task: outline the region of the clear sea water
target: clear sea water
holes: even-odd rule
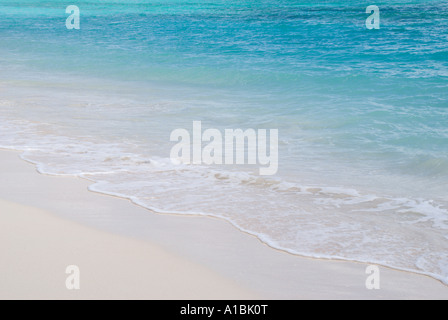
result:
[[[362,1],[237,0],[174,0],[166,1],[130,0],[79,1],[1,0],[0,5],[0,147],[25,151],[22,157],[35,163],[42,173],[79,176],[92,180],[91,190],[124,197],[160,213],[201,214],[223,218],[275,248],[306,256],[370,262],[427,274],[448,284],[448,1],[374,1],[381,11],[381,30],[367,30],[365,26],[367,3]],[[193,121],[201,120],[204,128],[279,129],[279,173],[271,177],[260,177],[255,168],[246,166],[173,166],[169,160],[171,131],[178,128],[191,129]],[[65,7],[70,4],[78,5],[81,11],[81,30],[67,30]]]

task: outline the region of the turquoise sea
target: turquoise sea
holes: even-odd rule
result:
[[[91,190],[124,197],[160,213],[199,214],[223,218],[275,248],[306,256],[369,262],[427,274],[448,284],[448,1],[375,1],[225,0],[113,1],[1,0],[0,5],[0,147],[24,151],[23,158],[36,164],[42,173],[83,177],[92,180]],[[279,129],[279,172],[271,177],[258,176],[256,168],[249,166],[173,165],[169,158],[171,148],[170,133],[177,128],[192,130],[192,121],[202,121],[203,128]],[[380,7],[381,29],[366,29],[366,7],[372,3]],[[77,5],[80,10],[80,30],[66,30],[67,5]]]

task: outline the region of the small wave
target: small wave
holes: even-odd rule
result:
[[[295,254],[317,258],[338,259],[374,263],[429,275],[448,284],[448,245],[447,241],[448,213],[446,205],[430,199],[400,198],[366,192],[351,188],[314,185],[307,185],[285,179],[260,177],[248,172],[228,171],[210,167],[186,165],[174,166],[168,158],[151,157],[140,153],[130,152],[130,146],[125,143],[95,142],[86,139],[42,133],[41,124],[2,121],[2,132],[0,136],[0,147],[23,151],[22,158],[35,164],[40,172],[46,174],[83,177],[93,182],[89,190],[128,199],[138,205],[159,213],[213,216],[226,220],[239,229],[255,236],[272,247]]]

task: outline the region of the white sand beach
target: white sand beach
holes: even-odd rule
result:
[[[350,262],[318,260],[296,256],[270,248],[254,237],[241,232],[225,221],[206,217],[194,217],[156,214],[133,204],[127,200],[88,192],[89,181],[70,177],[53,177],[39,174],[33,165],[19,159],[19,152],[0,151],[0,299],[448,299],[448,287],[430,277],[381,267],[381,290],[366,290],[366,264]],[[66,287],[66,268],[69,264],[80,267],[80,290],[69,291]]]

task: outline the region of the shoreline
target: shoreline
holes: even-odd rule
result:
[[[8,252],[10,258],[2,260],[0,271],[10,270],[11,274],[6,277],[8,286],[0,285],[0,298],[8,298],[8,291],[19,290],[13,283],[24,273],[11,272],[22,268],[21,259],[30,259],[21,249],[16,240],[11,242],[12,230],[20,230],[23,237],[30,237],[39,241],[45,238],[32,228],[21,230],[20,226],[27,223],[28,218],[36,222],[47,221],[78,236],[86,231],[94,243],[103,243],[105,250],[112,248],[102,242],[107,239],[119,246],[127,244],[137,254],[128,258],[124,250],[117,256],[137,261],[140,268],[151,265],[158,261],[175,261],[190,271],[191,275],[180,275],[177,279],[178,288],[168,281],[174,274],[162,269],[160,276],[172,290],[159,295],[153,290],[139,291],[135,281],[123,282],[115,288],[116,297],[124,298],[133,297],[141,298],[188,299],[304,299],[448,299],[448,287],[437,280],[425,275],[381,267],[381,290],[366,290],[365,285],[367,264],[347,261],[317,259],[299,256],[270,247],[254,236],[237,229],[226,220],[201,216],[187,216],[155,213],[137,205],[126,199],[86,190],[92,182],[80,178],[51,176],[39,174],[34,165],[19,158],[20,152],[0,149],[0,177],[4,183],[0,186],[1,230],[6,243],[13,243],[2,248],[2,252]],[[101,293],[114,297],[113,292],[96,291],[97,295],[82,288],[79,292],[89,299],[101,298]],[[187,279],[193,279],[202,285],[194,295],[187,295],[191,284]],[[19,297],[31,297],[27,292],[35,292],[37,299],[44,290],[24,290],[15,294]],[[79,250],[81,259],[89,264],[89,245]],[[89,267],[100,273],[107,257]],[[154,252],[160,259],[140,259],[147,251]],[[42,258],[36,262],[49,261],[54,258],[42,248]],[[14,224],[12,213],[22,212],[21,222]],[[130,268],[115,266],[129,277],[133,274]],[[59,298],[73,298],[64,287]],[[147,274],[142,280],[153,281]],[[66,277],[63,269],[58,279]],[[62,230],[52,236],[63,235]],[[206,285],[212,282],[217,283],[212,287]],[[112,269],[108,276],[113,278]],[[31,283],[36,279],[29,276]],[[55,280],[49,277],[49,283]]]
[[[103,191],[94,190],[92,187],[96,182],[88,178],[79,176],[67,175],[65,177],[80,179],[89,183],[87,189],[88,191],[102,196],[106,196],[128,201],[133,205],[137,206],[155,215],[167,215],[176,217],[187,217],[216,219],[220,221],[227,223],[239,231],[251,237],[253,237],[260,242],[260,244],[267,246],[273,250],[292,255],[293,256],[322,261],[333,261],[357,263],[367,265],[374,265],[391,270],[413,274],[428,277],[439,282],[448,288],[448,282],[445,283],[438,275],[425,272],[421,272],[414,270],[383,264],[341,257],[332,257],[307,255],[285,248],[277,247],[271,244],[267,241],[262,240],[259,235],[248,230],[243,229],[236,224],[231,220],[224,217],[219,217],[211,214],[191,213],[187,214],[175,212],[166,212],[148,207],[134,200],[130,197],[118,194],[110,193]],[[37,168],[38,164],[21,156],[22,151],[5,149],[0,147],[0,151],[13,152],[17,152],[21,160],[35,167],[37,172],[43,175],[64,177],[64,174],[53,175],[42,172]]]

